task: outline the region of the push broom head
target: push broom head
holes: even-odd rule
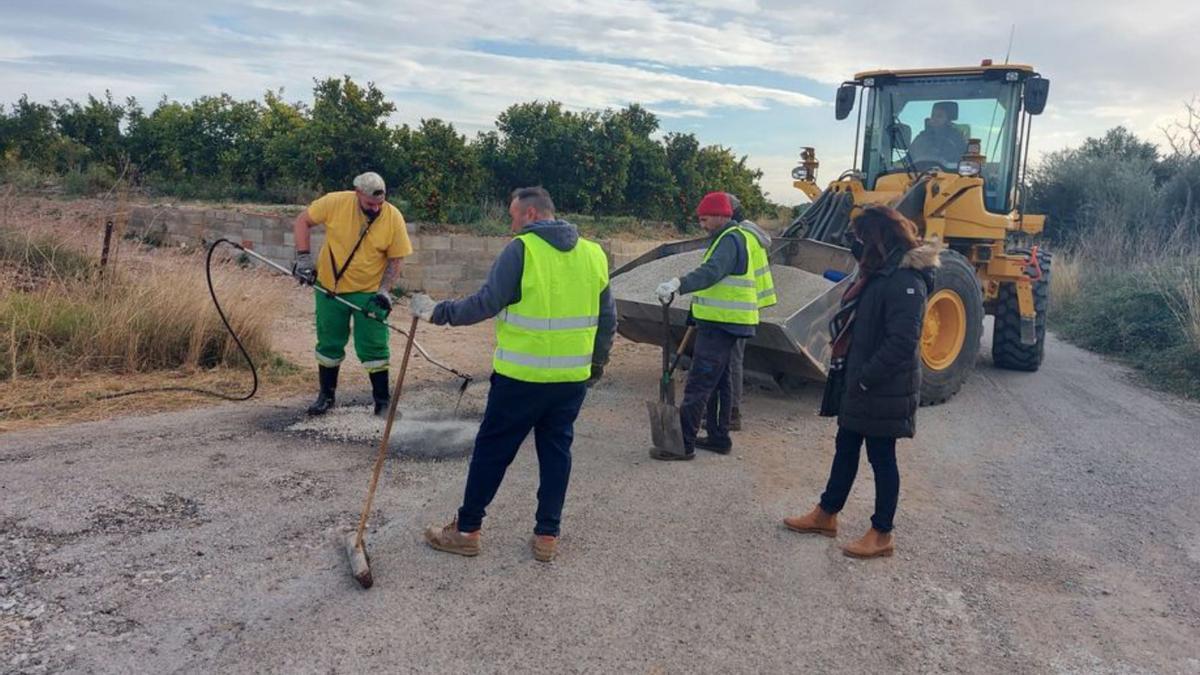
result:
[[[370,568],[369,556],[367,555],[365,537],[361,546],[356,546],[357,536],[356,532],[352,531],[345,536],[345,548],[352,575],[364,589],[372,588],[373,580]]]

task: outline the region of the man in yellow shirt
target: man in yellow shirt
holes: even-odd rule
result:
[[[293,272],[303,283],[316,284],[361,308],[363,313],[353,311],[319,291],[315,291],[317,342],[315,353],[319,368],[319,396],[307,411],[310,416],[323,414],[334,406],[339,367],[344,357],[352,321],[356,354],[369,374],[376,416],[386,411],[389,403],[388,378],[389,349],[387,328],[381,323],[362,315],[366,312],[383,319],[391,310],[390,290],[399,279],[403,257],[413,253],[404,218],[396,207],[386,201],[386,185],[379,174],[367,171],[353,179],[354,190],[329,193],[315,200],[295,221],[293,226],[296,254]],[[325,225],[325,242],[315,260],[310,251],[310,227]]]

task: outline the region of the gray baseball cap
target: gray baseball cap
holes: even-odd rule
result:
[[[378,173],[372,172],[366,172],[357,176],[353,182],[353,186],[362,193],[375,197],[383,197],[386,193],[386,186],[384,180]]]

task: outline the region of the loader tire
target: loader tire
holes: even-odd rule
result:
[[[983,328],[984,311],[981,288],[974,268],[964,256],[947,248],[940,253],[941,266],[936,273],[934,287],[929,293],[919,349],[922,365],[920,404],[924,406],[943,403],[955,395],[972,372],[979,352]]]
[[[1044,356],[1051,273],[1052,254],[1039,248],[1038,259],[1042,272],[1041,278],[1033,283],[1034,304],[1036,313],[1035,324],[1036,343],[1030,345],[1022,344],[1020,337],[1020,315],[1015,283],[1002,284],[996,303],[992,343],[992,358],[995,366],[1004,369],[1031,372],[1038,371]],[[1010,252],[1028,255],[1028,249],[1017,249]]]

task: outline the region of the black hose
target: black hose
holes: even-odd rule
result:
[[[105,400],[140,394],[164,392],[184,392],[201,394],[229,401],[238,402],[249,400],[257,392],[259,381],[256,365],[249,353],[226,317],[217,297],[212,277],[212,259],[217,246],[223,243],[233,245],[229,240],[222,238],[215,241],[208,249],[205,269],[207,286],[214,306],[223,324],[250,368],[252,376],[252,385],[249,392],[241,396],[234,396],[213,390],[184,386],[169,386],[139,389],[101,396],[98,400]]]
[[[250,391],[242,396],[232,396],[218,391],[186,386],[170,386],[139,389],[101,396],[97,400],[105,400],[140,394],[166,392],[180,392],[195,393],[235,402],[247,401],[254,396],[259,386],[259,379],[255,363],[229,322],[218,300],[212,278],[212,262],[214,253],[218,245],[225,244],[239,250],[246,250],[237,244],[225,238],[219,238],[208,247],[205,267],[207,286],[213,303],[222,322],[249,366],[252,376],[252,385]],[[431,365],[459,377],[462,381],[459,391],[459,404],[472,380],[472,376],[435,360],[416,345],[419,352]],[[364,317],[379,322],[389,329],[406,337],[410,337],[408,333],[367,312],[359,309]],[[333,298],[332,292],[324,291]]]

